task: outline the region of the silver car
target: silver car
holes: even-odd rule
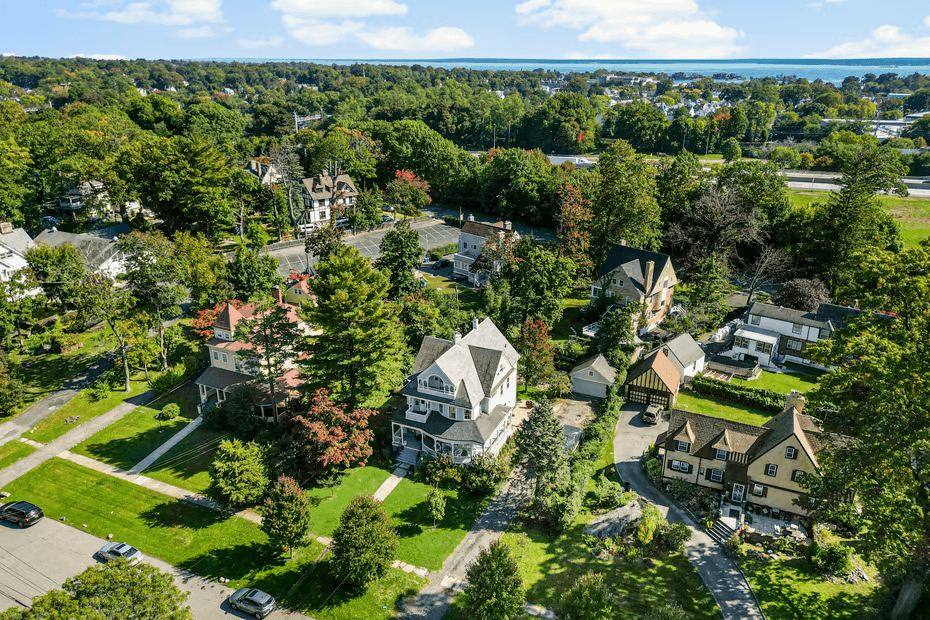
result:
[[[243,611],[252,615],[259,619],[267,617],[276,607],[276,601],[270,594],[254,588],[241,588],[231,595],[228,600],[232,609]]]
[[[123,559],[129,562],[130,566],[137,564],[142,560],[143,556],[141,552],[126,543],[113,542],[105,544],[97,553],[104,562]]]

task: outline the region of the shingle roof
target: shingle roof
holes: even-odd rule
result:
[[[672,393],[677,393],[682,376],[675,366],[660,349],[652,355],[643,360],[639,365],[634,368],[628,376],[626,382],[628,384],[651,369],[654,370],[660,379]]]
[[[39,234],[35,240],[36,244],[43,244],[52,247],[58,247],[62,245],[69,244],[76,248],[81,255],[88,269],[92,271],[96,271],[111,258],[118,253],[118,249],[113,239],[104,239],[85,234],[76,234],[50,229],[46,229]]]
[[[9,233],[0,235],[0,244],[21,255],[25,254],[27,250],[35,246],[35,244],[27,232],[21,228],[15,228]]]
[[[302,179],[302,183],[306,190],[313,200],[318,200],[331,199],[335,197],[340,198],[358,196],[358,192],[352,179],[346,174],[341,174],[334,178],[326,174],[321,174],[313,177]]]
[[[645,276],[648,261],[654,261],[653,278],[657,280],[658,276],[672,260],[667,255],[618,244],[614,244],[610,249],[596,277],[596,280],[608,275],[616,270],[621,269],[640,292],[647,293],[646,289]],[[677,279],[673,273],[669,286],[677,285]],[[652,282],[650,288],[650,292],[655,286],[656,282]]]
[[[463,421],[452,420],[436,412],[431,413],[425,422],[418,422],[405,418],[406,405],[394,412],[394,421],[413,428],[417,428],[434,437],[449,441],[473,442],[483,444],[492,437],[494,431],[500,424],[511,410],[511,408],[500,405],[496,407],[488,414],[478,416],[475,420]]]
[[[754,302],[747,313],[750,315],[754,315],[797,324],[820,328],[827,328],[828,326],[825,321],[817,318],[814,313],[758,302]]]
[[[599,354],[583,361],[573,368],[569,374],[573,375],[579,372],[590,369],[597,373],[611,384],[616,380],[617,370],[614,368],[603,354]]]
[[[444,353],[453,346],[453,342],[431,336],[426,336],[421,343],[412,371],[413,374],[418,374],[426,369],[430,366]]]
[[[684,369],[705,356],[704,352],[691,336],[686,332],[664,343],[660,348],[669,358],[673,363],[677,362],[676,366],[681,365]]]
[[[248,375],[235,372],[212,366],[206,369],[196,381],[195,384],[209,387],[224,390],[233,385],[252,381],[254,378]]]
[[[512,234],[513,230],[507,230],[504,226],[503,222],[498,222],[494,224],[474,221],[464,221],[460,232],[489,239],[498,240],[501,233]]]

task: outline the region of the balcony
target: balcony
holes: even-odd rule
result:
[[[405,415],[406,419],[416,422],[425,423],[430,415],[431,411],[419,411],[411,407],[407,410]]]
[[[450,398],[454,397],[454,390],[453,386],[445,386],[441,388],[437,387],[431,387],[425,382],[418,382],[417,389],[418,393],[429,394]]]

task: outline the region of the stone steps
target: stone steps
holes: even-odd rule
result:
[[[708,535],[717,542],[722,544],[734,535],[735,531],[719,519],[717,519],[709,530],[707,530]]]
[[[398,464],[402,464],[407,465],[411,467],[415,466],[417,463],[418,452],[409,448],[406,448],[398,455],[397,460]]]

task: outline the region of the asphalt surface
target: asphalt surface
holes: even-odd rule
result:
[[[0,611],[30,603],[33,597],[62,586],[65,580],[98,563],[94,555],[106,541],[54,520],[46,518],[30,528],[22,529],[0,521]],[[187,602],[196,620],[248,618],[247,614],[233,611],[225,601],[235,590],[182,571],[156,558],[145,556],[143,561],[173,575],[177,586],[190,594]],[[270,618],[306,619],[303,615],[278,610]]]
[[[642,461],[644,452],[668,426],[668,422],[663,419],[656,425],[645,424],[639,417],[645,406],[627,403],[617,424],[614,441],[615,467],[624,482],[629,483],[634,491],[655,504],[670,522],[684,522],[692,532],[691,539],[685,543],[685,553],[697,571],[721,610],[724,620],[763,620],[762,614],[744,577],[736,565],[725,554],[721,546],[713,540],[681,510],[656,489],[644,471]]]
[[[429,250],[458,241],[459,229],[448,225],[438,220],[429,220],[415,223],[411,227],[418,232],[420,239],[420,247]],[[291,269],[302,271],[306,269],[307,263],[307,257],[302,246],[273,250],[268,253],[279,261],[279,275],[287,276]],[[362,256],[373,258],[377,258],[379,254],[379,245],[390,228],[386,228],[351,236],[345,238],[345,243],[357,248]],[[316,257],[310,257],[311,266],[317,262]]]

